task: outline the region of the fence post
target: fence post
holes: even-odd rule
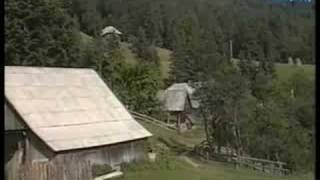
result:
[[[240,158],[241,157],[237,156],[235,158],[235,169],[239,169],[240,163]]]

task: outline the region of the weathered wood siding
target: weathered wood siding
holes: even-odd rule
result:
[[[6,131],[5,136],[5,179],[12,179],[18,172],[18,168],[23,162],[23,151],[22,146],[24,139],[24,137],[22,133],[20,132],[13,132],[7,133]]]
[[[56,153],[51,150],[45,143],[30,130],[25,128],[26,127],[21,119],[10,108],[10,106],[5,106],[6,110],[5,123],[6,121],[5,146],[5,172],[6,180],[19,180],[23,177],[31,179],[35,178],[35,176],[39,177],[48,176],[38,172],[37,175],[31,176],[32,174],[23,171],[38,171],[42,168],[47,169],[45,173],[48,171],[53,172],[65,172],[64,176],[64,180],[73,179],[77,179],[72,171],[79,172],[88,171],[88,167],[82,166],[87,162],[90,164],[108,164],[115,167],[123,163],[128,163],[134,161],[139,161],[144,159],[144,147],[145,139],[138,140],[111,145],[96,147],[85,149],[73,150]],[[76,161],[82,162],[78,165]],[[78,167],[78,170],[73,168]],[[45,165],[46,162],[49,165]],[[61,170],[62,167],[65,170]]]
[[[17,172],[13,173],[6,177],[6,180],[93,180],[91,166],[90,162],[84,161],[80,159],[73,158],[69,158],[68,161],[63,161],[62,159],[58,159],[47,162],[42,162],[26,163],[17,167]]]
[[[26,159],[27,161],[32,163],[35,162],[39,162],[48,161],[53,158],[54,158],[56,154],[40,139],[33,133],[31,131],[27,131],[26,136],[26,146],[25,144],[26,152]]]
[[[6,132],[8,130],[21,130],[25,129],[24,125],[20,122],[19,123],[17,115],[12,111],[12,110],[7,103],[6,101],[5,103],[5,128]]]
[[[24,146],[26,137],[24,133],[23,132],[25,128],[24,124],[19,121],[19,118],[11,108],[10,105],[5,102],[5,179],[14,179],[15,175],[18,174],[19,169],[17,168],[20,167],[22,163],[23,165],[24,157],[24,153],[25,151]]]
[[[108,164],[114,167],[119,165],[122,163],[128,163],[134,161],[140,161],[144,159],[144,140],[137,140],[139,141],[134,141],[117,144],[108,146],[93,148],[82,150],[71,151],[62,153],[59,153],[56,158],[60,158],[67,159],[72,156],[77,156],[82,159],[88,161],[92,164]]]

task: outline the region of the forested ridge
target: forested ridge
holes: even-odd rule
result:
[[[215,41],[221,52],[228,54],[229,48],[228,46],[229,40],[233,40],[233,49],[234,57],[238,57],[242,50],[247,55],[257,59],[259,55],[272,59],[275,62],[287,62],[287,57],[300,57],[304,63],[314,63],[312,56],[312,46],[314,34],[314,12],[310,3],[299,3],[295,5],[271,3],[267,1],[245,0],[246,1],[230,0],[223,1],[211,0],[168,0],[158,1],[142,0],[124,1],[110,0],[106,1],[100,0],[93,1],[89,3],[85,1],[77,0],[76,7],[74,14],[79,20],[81,29],[86,33],[93,35],[104,26],[111,24],[120,29],[124,32],[124,36],[128,39],[132,36],[137,36],[141,27],[145,31],[147,40],[159,47],[175,50],[180,42],[187,37],[195,41],[201,37]],[[90,6],[97,7],[96,11],[84,9]]]
[[[288,168],[297,171],[309,171],[313,168],[314,150],[314,112],[315,108],[314,95],[314,78],[307,76],[303,70],[298,67],[296,72],[284,81],[280,81],[275,72],[274,62],[287,63],[289,57],[298,58],[305,64],[314,64],[314,12],[313,5],[309,3],[285,3],[279,4],[268,1],[248,0],[163,0],[159,1],[149,0],[76,0],[69,1],[61,0],[5,0],[5,65],[13,65],[63,67],[79,67],[94,68],[120,99],[129,109],[160,117],[162,113],[156,95],[159,90],[174,82],[204,82],[197,94],[201,104],[201,109],[208,141],[219,146],[230,146],[236,149],[239,154],[244,153],[260,158],[284,161],[288,163]],[[123,32],[122,41],[127,42],[138,63],[134,65],[126,63],[118,41],[114,37],[107,41],[100,36],[101,30],[110,24]],[[159,59],[156,46],[172,50],[169,79],[165,82],[160,78]],[[232,40],[232,57],[239,59],[240,63],[237,67],[229,61],[231,57],[230,44]],[[80,31],[92,37],[90,43],[82,41]],[[259,61],[259,65],[254,64]]]

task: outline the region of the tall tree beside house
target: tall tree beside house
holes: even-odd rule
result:
[[[269,57],[265,57],[263,52],[262,51],[258,51],[258,61],[254,61],[251,57],[250,53],[246,51],[241,51],[240,54],[241,60],[240,58],[239,66],[238,66],[242,76],[244,76],[248,81],[249,79],[250,87],[251,91],[252,89],[252,93],[258,100],[262,101],[269,98],[268,97],[269,95],[272,87],[272,83],[276,76],[274,62]]]
[[[97,11],[98,4],[98,0],[92,0],[88,1],[84,0],[72,0],[71,3],[72,3],[69,9],[71,13],[72,16],[76,16],[79,22],[80,26],[80,30],[91,36],[96,37],[100,36],[101,29],[102,29],[104,24],[102,20],[101,13]]]
[[[252,132],[248,133],[247,146],[247,152],[253,156],[278,161],[284,161],[288,162],[288,159],[285,159],[284,156],[286,153],[285,140],[286,142],[287,131],[286,129],[288,125],[284,115],[283,109],[271,98],[262,104],[257,104],[255,109],[254,116],[250,121],[249,128],[245,130]]]
[[[201,109],[205,122],[205,128],[208,141],[212,149],[214,144],[218,144],[218,147],[231,145],[231,148],[235,149],[237,154],[242,154],[243,150],[242,137],[242,128],[246,128],[243,125],[248,118],[252,115],[252,107],[255,101],[250,92],[248,81],[239,74],[235,69],[231,68],[221,76],[215,76],[214,81],[206,83],[200,88],[199,92],[197,92],[201,102]],[[212,77],[208,80],[212,80]]]
[[[200,45],[200,35],[199,26],[197,26],[197,20],[194,15],[189,16],[184,18],[176,19],[177,24],[174,31],[175,40],[173,48],[173,52],[171,56],[171,61],[172,61],[170,74],[172,81],[179,82],[185,82],[190,80],[194,80],[197,76],[197,72],[199,72],[197,67],[199,67],[197,63],[200,61],[199,55],[200,55],[197,51]]]
[[[255,97],[263,103],[269,96],[272,91],[272,85],[273,81],[276,77],[275,69],[274,64],[272,61],[261,56],[258,67],[258,71],[253,81],[252,82],[252,92]]]
[[[220,32],[212,32],[211,30],[201,29],[197,26],[197,22],[194,18],[190,17],[182,20],[180,26],[177,27],[176,36],[176,41],[173,52],[171,57],[172,61],[170,74],[172,81],[182,82],[186,82],[190,80],[195,82],[197,81],[201,81],[207,78],[206,75],[213,72],[213,73],[218,74],[223,72],[219,70],[220,66],[229,63],[226,52],[223,45],[219,44],[224,38]]]
[[[102,37],[97,37],[97,39],[93,39],[93,40],[89,45],[87,50],[88,52],[88,54],[86,58],[88,58],[89,64],[92,68],[94,68],[101,77],[104,77],[104,73],[105,67],[106,67],[110,64],[110,60],[105,56],[106,48],[107,47]]]
[[[159,76],[156,71],[146,64],[142,64],[137,66],[126,66],[120,69],[119,78],[117,83],[114,87],[115,91],[120,99],[127,105],[130,110],[137,111],[142,113],[151,114],[156,112],[159,104],[156,98],[156,95],[160,87],[160,83]]]
[[[134,37],[131,47],[130,47],[135,55],[138,61],[138,65],[134,67],[129,66],[121,70],[121,79],[119,85],[122,88],[127,89],[122,96],[125,102],[129,105],[130,109],[140,112],[150,114],[155,114],[159,109],[159,103],[156,95],[162,85],[160,77],[160,70],[159,65],[160,61],[157,53],[156,48],[146,37],[146,33],[142,27],[140,27],[138,32],[137,37]]]
[[[111,37],[104,41],[106,48],[104,52],[104,58],[106,58],[108,62],[108,63],[103,69],[104,74],[103,75],[102,77],[108,81],[112,89],[117,83],[121,76],[120,74],[122,67],[123,69],[125,65],[124,62],[124,56],[121,51],[120,47],[120,43],[116,36],[115,35],[111,35]]]
[[[314,86],[311,79],[308,78],[302,70],[293,75],[286,83],[281,82],[277,79],[271,79],[263,73],[259,72],[254,79],[262,83],[256,84],[252,87],[249,84],[250,79],[244,71],[229,71],[222,76],[213,76],[208,79],[215,79],[215,81],[204,84],[197,93],[201,103],[200,107],[203,115],[206,135],[208,141],[211,148],[230,145],[239,153],[243,152],[254,157],[263,158],[278,161],[284,161],[288,163],[287,168],[300,171],[312,169],[314,153],[312,150],[314,147],[314,130],[312,125],[314,122]],[[251,91],[251,88],[256,88],[257,95]],[[300,157],[305,157],[302,161]]]
[[[257,75],[259,71],[259,70],[255,62],[250,58],[245,58],[245,54],[244,51],[241,51],[239,55],[239,68],[242,76],[243,76],[248,79],[251,85],[251,89],[253,85],[251,84],[254,82]]]
[[[56,1],[34,0],[20,1],[12,0],[9,1],[5,0],[5,65],[22,65],[45,66],[81,66],[80,63],[76,63],[80,58],[80,39],[76,29],[74,20],[69,16],[61,6],[61,3]]]
[[[108,83],[109,87],[112,89],[114,88],[121,77],[120,73],[122,68],[125,68],[124,56],[123,55],[120,48],[120,43],[117,38],[117,37],[113,35],[109,35],[107,40],[106,38],[100,36],[94,39],[92,39],[87,43],[83,43],[86,45],[83,47],[82,58],[82,62],[86,62],[86,66],[95,69],[104,81]],[[120,91],[123,89],[119,89]]]
[[[285,86],[290,90],[290,94],[288,95],[286,113],[288,120],[289,127],[288,130],[288,140],[286,143],[287,148],[289,149],[288,154],[288,159],[290,163],[296,169],[304,169],[313,167],[312,159],[314,158],[314,150],[315,146],[314,142],[314,138],[315,108],[315,101],[314,97],[315,93],[314,79],[307,76],[306,73],[301,70],[293,74]],[[299,157],[305,157],[302,161]]]

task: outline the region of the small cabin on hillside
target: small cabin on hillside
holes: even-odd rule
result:
[[[190,129],[196,122],[197,117],[195,115],[197,110],[199,106],[199,102],[194,98],[193,94],[196,90],[188,84],[186,83],[175,83],[166,89],[165,91],[159,92],[158,97],[161,102],[162,102],[164,111],[168,112],[167,122],[170,123],[170,120],[173,118],[176,124],[180,131],[183,131],[187,129]]]
[[[120,164],[143,160],[144,156],[146,139],[152,135],[137,122],[133,118],[95,71],[90,69],[56,68],[5,66],[5,175],[7,180],[22,178],[16,176],[26,173],[30,175],[28,178],[24,176],[22,179],[28,179],[38,180],[38,177],[48,177],[53,180],[85,179],[85,169],[81,169],[86,164],[85,168],[89,170],[91,165],[103,165],[107,164],[114,168],[118,168]],[[80,162],[85,162],[80,166]],[[37,168],[32,168],[37,165]]]
[[[102,28],[101,35],[101,36],[107,39],[113,36],[114,37],[120,42],[121,38],[122,32],[119,31],[119,30],[112,26],[106,26],[103,30]]]

